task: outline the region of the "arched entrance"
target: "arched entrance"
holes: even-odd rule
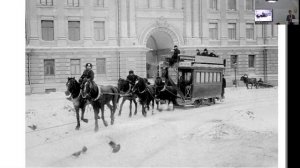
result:
[[[158,71],[158,67],[160,63],[160,62],[164,61],[164,56],[170,55],[170,52],[175,44],[177,43],[177,39],[173,39],[171,35],[167,32],[160,29],[155,30],[157,31],[151,31],[146,42],[146,47],[150,49],[146,54],[147,70],[147,78],[155,78],[157,75]]]

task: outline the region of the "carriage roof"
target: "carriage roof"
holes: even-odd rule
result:
[[[180,59],[178,68],[186,68],[197,69],[202,67],[203,68],[224,68],[224,66],[223,59],[216,57],[203,56],[187,55],[179,55],[179,59]]]

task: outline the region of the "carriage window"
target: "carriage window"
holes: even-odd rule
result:
[[[215,82],[215,73],[213,71],[212,76],[212,82]]]
[[[192,73],[190,72],[185,72],[184,77],[185,82],[189,84],[191,83],[191,77]]]
[[[217,73],[216,76],[216,82],[220,82],[220,73]]]
[[[213,73],[211,71],[210,74],[209,80],[212,84],[213,80]]]
[[[44,62],[44,74],[48,76],[51,75],[55,75],[55,60],[53,59],[45,59]]]
[[[200,78],[201,80],[200,73],[201,72],[197,72],[196,75],[196,83],[200,83]]]
[[[204,76],[205,78],[204,72],[201,72],[200,76],[201,78],[200,82],[203,83],[204,83],[205,79]]]
[[[209,81],[209,73],[207,72],[205,72],[205,83],[208,83]]]

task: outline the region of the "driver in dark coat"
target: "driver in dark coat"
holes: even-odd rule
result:
[[[179,50],[177,45],[175,45],[173,50],[174,52],[170,60],[169,65],[172,66],[177,62],[178,62],[178,58],[179,60],[178,55],[180,54],[180,50]]]
[[[94,80],[94,73],[92,69],[92,65],[91,63],[87,63],[85,67],[86,67],[86,68],[83,73],[79,80],[79,82],[81,86],[82,89],[82,82],[86,79],[90,80],[93,84],[94,85],[95,85]]]
[[[131,86],[131,88],[136,84],[134,83],[138,80],[138,76],[134,74],[134,72],[135,71],[131,70],[130,69],[129,74],[127,77],[127,81],[128,80]]]
[[[155,96],[157,96],[161,90],[165,87],[165,83],[163,82],[161,77],[156,77],[155,84],[155,92],[156,90]]]

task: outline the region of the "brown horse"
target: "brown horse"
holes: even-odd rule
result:
[[[251,90],[253,86],[255,86],[257,90],[257,86],[258,87],[256,78],[248,78],[248,76],[249,75],[245,74],[239,79],[242,81],[246,84],[247,89],[249,89],[248,86],[248,84],[251,84]]]
[[[80,92],[80,85],[76,80],[74,77],[68,77],[66,84],[67,91],[65,91],[65,95],[69,97],[67,99],[73,102],[74,107],[76,114],[77,121],[77,125],[75,129],[78,130],[79,130],[80,126],[79,111],[81,108],[81,120],[87,123],[88,121],[89,120],[84,118],[84,113],[87,105],[89,104],[88,100],[83,98]]]
[[[126,100],[129,100],[130,104],[129,108],[130,110],[129,117],[133,116],[132,115],[132,101],[135,105],[135,110],[134,115],[138,114],[137,113],[137,103],[136,101],[137,95],[132,93],[131,89],[132,89],[130,84],[129,81],[121,78],[118,81],[118,88],[120,91],[120,93],[124,94],[120,107],[118,116],[119,115],[120,117],[123,105]]]
[[[115,124],[114,123],[114,114],[117,107],[117,103],[118,103],[120,97],[119,93],[118,88],[110,85],[106,86],[99,86],[95,84],[92,83],[95,83],[89,80],[84,80],[83,82],[83,86],[82,97],[88,99],[93,107],[94,111],[95,127],[94,131],[98,131],[98,116],[100,108],[101,110],[101,117],[105,126],[109,126],[105,120],[104,113],[104,105],[108,106],[111,112],[110,119],[111,117],[111,125]],[[112,106],[110,103],[111,101],[113,104]]]
[[[178,104],[176,100],[178,98],[177,94],[177,90],[174,87],[170,86],[166,86],[162,80],[162,78],[161,77],[157,77],[155,81],[155,86],[154,84],[155,92],[155,96],[157,100],[156,101],[157,109],[159,109],[159,100],[168,100],[168,107],[171,101],[173,104],[173,109],[174,111],[174,106],[178,106]]]
[[[154,87],[150,85],[147,85],[149,82],[146,80],[142,78],[138,78],[138,79],[132,90],[134,94],[135,93],[138,96],[140,104],[142,105],[142,114],[146,117],[147,114],[145,109],[146,107],[149,111],[149,105],[152,100],[152,113],[153,115],[154,103],[155,95],[154,91]]]

